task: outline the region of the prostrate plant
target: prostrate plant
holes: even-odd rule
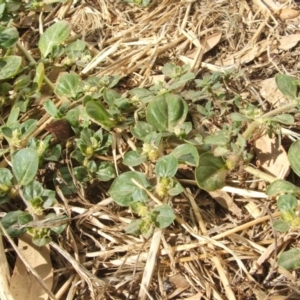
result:
[[[260,175],[248,165],[252,157],[249,144],[255,137],[255,132],[267,131],[276,135],[283,124],[290,125],[294,123],[293,116],[287,113],[293,108],[299,108],[298,81],[286,75],[276,75],[277,85],[282,92],[292,98],[290,103],[265,114],[257,107],[242,100],[228,88],[235,75],[231,73],[219,73],[207,74],[201,79],[195,79],[195,75],[189,71],[189,65],[177,66],[168,62],[161,70],[167,79],[146,88],[135,88],[123,94],[115,90],[121,76],[87,76],[82,80],[79,72],[93,59],[84,41],[69,41],[70,27],[66,21],[60,21],[49,27],[37,42],[41,57],[37,62],[18,42],[18,32],[13,28],[0,27],[0,45],[1,51],[0,88],[1,104],[3,109],[9,108],[10,112],[0,130],[3,140],[1,154],[11,158],[11,167],[0,169],[2,176],[0,183],[0,201],[5,204],[13,197],[20,197],[27,206],[28,212],[8,212],[2,221],[9,233],[16,236],[25,232],[27,228],[33,228],[34,241],[40,245],[49,242],[51,233],[60,231],[66,220],[61,216],[48,215],[56,205],[55,192],[47,188],[46,182],[41,182],[37,171],[43,169],[45,161],[63,162],[62,153],[66,153],[68,163],[55,170],[53,181],[56,189],[61,191],[65,196],[77,193],[78,187],[87,188],[91,183],[114,180],[110,186],[109,193],[117,204],[128,207],[140,217],[128,226],[127,232],[149,236],[154,227],[165,228],[176,219],[171,207],[173,197],[181,193],[183,188],[177,175],[180,168],[191,170],[198,186],[209,192],[223,187],[229,174],[242,166],[245,171]],[[271,195],[279,196],[278,205],[283,213],[282,219],[274,226],[287,229],[298,227],[298,218],[296,212],[296,200],[299,192],[288,192],[278,195],[274,191],[283,183],[274,181],[268,190]],[[112,163],[102,158],[107,155],[112,156],[111,147],[115,138],[127,142],[124,157]],[[42,104],[48,116],[43,116],[41,111],[28,109],[32,100],[41,100],[45,83],[53,92]],[[293,169],[300,177],[298,153],[299,143],[295,142],[290,149],[289,158]],[[63,69],[54,84],[47,78],[55,65]],[[40,139],[39,133],[47,128],[45,124],[50,118],[54,120],[47,129],[57,137],[53,143],[52,134]],[[1,20],[13,14],[8,5],[2,3],[3,13]],[[208,119],[216,128],[215,132],[205,131],[204,123]],[[28,60],[27,66],[21,56],[13,55],[16,47]],[[57,130],[56,125],[64,127],[65,132]],[[122,173],[116,178],[116,170]],[[146,2],[139,1],[143,6]],[[220,129],[217,124],[223,124]]]
[[[89,128],[92,120],[87,113],[83,113],[84,105],[99,98],[117,83],[120,77],[105,77],[100,79],[96,77],[89,77],[83,83],[76,73],[62,73],[54,86],[49,80],[46,74],[51,71],[53,61],[65,57],[62,61],[62,67],[74,64],[79,68],[84,68],[90,58],[84,41],[76,41],[63,46],[70,33],[70,27],[67,22],[61,21],[49,27],[41,37],[39,43],[41,54],[41,62],[35,62],[28,52],[18,43],[18,35],[14,27],[10,30],[0,28],[0,36],[2,53],[5,57],[0,58],[0,63],[4,66],[0,70],[0,78],[1,104],[3,108],[11,106],[9,115],[0,129],[2,142],[1,156],[10,155],[12,168],[1,168],[0,197],[0,204],[8,203],[11,199],[22,199],[28,211],[9,211],[1,221],[4,227],[10,235],[16,237],[27,231],[33,235],[33,242],[41,246],[51,241],[51,235],[61,233],[66,226],[67,217],[50,213],[57,204],[55,191],[45,188],[45,182],[38,182],[38,170],[44,168],[45,161],[52,161],[57,162],[61,159],[62,145],[57,142],[53,143],[53,135],[49,135],[44,138],[36,138],[38,120],[30,118],[28,108],[31,101],[40,97],[42,88],[45,83],[52,89],[57,100],[62,97],[71,101],[45,100],[44,107],[48,114],[57,120],[62,120],[66,126],[71,126],[78,138],[75,138],[75,149],[71,154],[81,166],[77,166],[73,168],[74,176],[70,173],[68,167],[62,167],[54,173],[54,183],[65,195],[76,194],[76,184],[73,179],[78,180],[83,184],[96,180],[101,181],[108,181],[116,176],[112,163],[98,160],[96,156],[105,155],[111,144],[111,135],[101,129],[95,131]],[[27,66],[21,65],[22,57],[7,54],[14,52],[16,46],[25,55],[29,62]],[[8,13],[10,6],[6,3],[0,4],[3,14]],[[85,99],[81,98],[87,91],[87,85],[94,88]],[[63,128],[57,129],[48,127],[50,132],[58,132],[61,138]],[[70,102],[80,99],[80,103],[74,108],[70,108]],[[100,121],[106,124],[111,121],[106,119],[108,112]],[[116,102],[122,109],[125,103],[117,99]],[[39,118],[42,113],[33,111],[32,115]],[[98,122],[99,115],[94,116]]]

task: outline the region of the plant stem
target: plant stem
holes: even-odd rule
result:
[[[266,121],[266,119],[271,118],[269,117],[275,116],[281,113],[283,113],[290,110],[290,109],[295,108],[298,104],[298,100],[294,100],[289,103],[281,107],[279,107],[261,116],[259,119],[252,122],[242,135],[247,141],[251,136],[255,129]]]
[[[244,166],[244,168],[245,171],[270,183],[274,182],[277,178],[264,172],[263,172],[248,165]]]
[[[36,65],[37,63],[33,57],[31,55],[23,46],[20,42],[17,42],[17,46],[21,52],[22,52],[29,62]],[[53,91],[55,90],[55,86],[53,84],[45,74],[44,76],[44,80],[47,84],[52,90]]]

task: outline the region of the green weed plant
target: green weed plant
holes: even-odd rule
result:
[[[28,209],[8,212],[1,221],[9,234],[15,238],[29,231],[33,236],[33,241],[38,245],[43,245],[51,241],[52,235],[61,233],[66,226],[67,217],[54,214],[52,208],[58,205],[56,190],[60,190],[65,196],[76,194],[79,185],[84,188],[93,183],[110,182],[109,194],[118,205],[128,207],[137,218],[128,225],[126,233],[150,236],[154,228],[164,228],[170,226],[176,218],[169,199],[183,192],[183,187],[177,177],[178,169],[184,167],[192,170],[197,186],[206,191],[213,191],[223,187],[229,174],[242,166],[247,167],[252,157],[248,144],[256,131],[268,130],[273,135],[283,125],[294,125],[294,118],[289,112],[299,108],[299,80],[286,75],[276,75],[276,82],[280,91],[290,99],[288,104],[264,114],[259,108],[245,102],[228,88],[235,75],[233,72],[208,74],[201,79],[196,78],[187,65],[179,66],[169,63],[161,69],[167,81],[157,83],[147,88],[134,88],[121,95],[117,90],[121,76],[90,76],[82,78],[79,72],[93,59],[83,40],[69,41],[70,25],[63,20],[50,26],[39,39],[38,46],[40,57],[37,62],[19,43],[18,31],[11,25],[14,15],[25,7],[12,1],[0,1],[0,102],[5,122],[0,129],[2,148],[0,152],[3,166],[0,170],[0,204],[8,203],[13,199],[22,199]],[[286,181],[276,180],[266,189],[269,197],[277,197],[277,204],[283,215],[273,226],[282,233],[299,227],[300,221],[297,212],[299,188]],[[41,97],[45,85],[52,90],[52,95],[42,103],[48,118],[55,120],[65,120],[75,134],[65,143],[53,143],[54,135],[39,135],[38,126],[45,121],[42,111],[31,111],[31,103]],[[116,164],[100,158],[112,154],[112,145],[116,135],[128,134],[135,142],[135,147],[127,151],[120,162],[123,172],[117,176]],[[55,189],[48,189],[38,173],[45,168],[45,162],[62,162],[64,149],[74,168],[64,165],[57,169],[53,180]],[[288,156],[293,171],[300,177],[300,141],[295,141],[289,149]],[[200,129],[203,120],[207,119],[216,123],[219,117],[226,121],[218,132],[212,135],[203,133]],[[63,69],[54,85],[49,79],[48,75],[56,65]],[[145,171],[145,165],[153,165],[153,173],[151,177]],[[28,2],[26,8],[39,6],[37,2]],[[284,256],[278,262],[286,267]],[[298,260],[286,268],[297,267]]]

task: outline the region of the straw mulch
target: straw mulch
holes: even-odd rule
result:
[[[276,263],[278,254],[284,250],[297,245],[297,232],[281,235],[272,228],[272,222],[279,214],[274,199],[267,199],[264,193],[266,185],[263,181],[255,182],[241,170],[228,183],[227,189],[209,194],[198,189],[191,176],[182,182],[186,192],[168,201],[178,216],[173,225],[164,230],[158,230],[148,239],[126,235],[123,228],[134,218],[130,211],[115,205],[107,193],[109,186],[105,185],[88,190],[73,199],[65,199],[63,195],[57,195],[74,219],[64,234],[50,246],[55,277],[53,291],[59,299],[241,299],[299,299],[300,291],[297,271],[289,272],[278,267]],[[162,66],[169,61],[178,64],[188,63],[200,79],[206,72],[234,69],[243,73],[231,87],[251,103],[265,103],[260,94],[261,82],[280,72],[296,75],[298,71],[299,48],[296,43],[292,46],[284,48],[284,37],[299,33],[299,18],[287,19],[279,8],[295,8],[294,1],[279,4],[272,1],[250,0],[189,1],[153,0],[147,8],[129,5],[121,1],[107,0],[88,0],[76,4],[70,1],[43,15],[45,26],[63,18],[72,24],[74,38],[83,38],[96,58],[81,72],[82,76],[93,74],[100,76],[113,74],[124,76],[119,88],[125,90],[138,86],[148,86],[161,72]],[[117,135],[116,156],[121,158],[130,146],[130,135]],[[35,34],[31,31],[25,38]]]

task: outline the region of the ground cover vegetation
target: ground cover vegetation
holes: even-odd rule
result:
[[[299,14],[296,1],[277,2],[273,1],[121,1],[98,0],[90,1],[0,1],[0,47],[1,163],[0,170],[1,244],[1,298],[6,299],[36,299],[210,299],[295,299],[299,298],[298,270],[300,262],[299,229],[300,162],[299,121]]]

